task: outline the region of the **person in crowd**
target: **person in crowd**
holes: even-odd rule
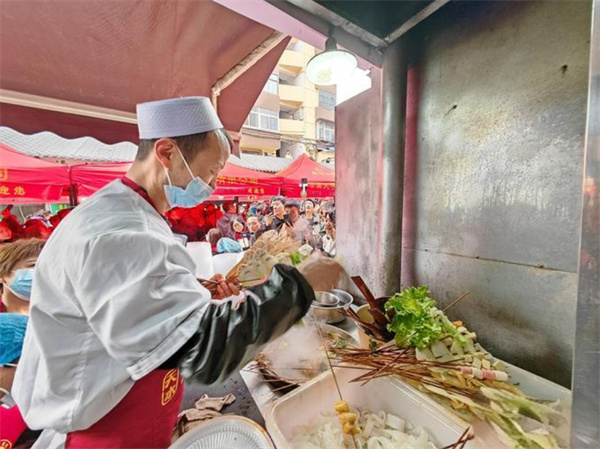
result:
[[[286,332],[308,312],[316,291],[328,291],[335,286],[343,270],[337,263],[324,257],[309,257],[296,268],[277,264],[265,282],[247,289],[248,295],[236,303],[219,300],[240,294],[239,286],[218,275],[211,279],[219,285],[214,294],[198,283],[194,259],[173,235],[163,216],[171,207],[194,207],[208,199],[215,189],[218,175],[227,162],[233,145],[208,97],[188,97],[149,102],[136,106],[140,141],[137,154],[125,177],[110,183],[72,211],[50,237],[37,262],[26,338],[12,393],[25,421],[32,428],[45,430],[36,444],[45,449],[58,447],[115,449],[130,448],[168,449],[183,397],[184,379],[206,385],[228,377],[249,362],[264,345]]]
[[[232,239],[228,238],[221,238],[217,244],[217,254],[230,253],[242,253],[243,249],[240,243]]]
[[[223,216],[219,219],[217,223],[217,227],[221,232],[222,236],[228,238],[235,239],[235,232],[232,226],[233,221],[238,218],[235,205],[231,202],[225,202],[223,205]]]
[[[217,254],[217,244],[218,242],[223,236],[218,228],[214,228],[208,231],[206,238],[209,243],[210,243],[212,252],[214,254],[212,255]]]
[[[238,216],[238,218],[233,221],[232,226],[235,233],[235,240],[240,243],[243,249],[247,249],[250,245],[250,233],[245,230],[246,226],[242,220],[242,218]]]
[[[0,246],[0,282],[2,286],[2,307],[4,312],[28,315],[29,311],[32,284],[35,264],[45,244],[45,240],[39,239],[23,239]]]
[[[335,212],[331,211],[332,212],[327,213],[326,224],[326,233],[322,240],[322,244],[323,252],[331,257],[336,257],[336,237]]]
[[[321,237],[326,236],[326,228],[327,218],[328,214],[334,211],[334,207],[331,203],[322,201],[319,207],[319,217],[318,217],[320,221],[319,226],[319,232]]]
[[[245,225],[242,219],[238,216],[232,223],[232,228],[234,232],[234,240],[238,240],[243,237],[243,233],[245,228]]]
[[[299,200],[291,199],[286,202],[285,207],[289,214],[293,235],[295,239],[303,243],[307,243],[314,247],[315,242],[312,236],[312,230],[306,218],[301,216],[300,209],[301,206]]]
[[[307,220],[313,236],[319,236],[321,230],[321,226],[319,217],[315,211],[316,205],[314,201],[310,199],[304,200],[304,211],[303,216]]]
[[[17,447],[28,437],[24,434],[27,429],[27,425],[24,420],[19,409],[15,404],[11,394],[18,361],[21,356],[28,319],[27,315],[12,313],[0,313],[0,402],[5,405],[0,407],[0,443],[0,447],[5,448]],[[30,436],[36,438],[40,432]]]
[[[250,234],[250,245],[253,245],[256,241],[265,231],[265,230],[257,216],[250,216],[247,223]]]
[[[291,225],[291,221],[289,215],[286,214],[285,202],[285,198],[281,196],[277,196],[272,199],[271,203],[273,210],[271,214],[266,215],[265,219],[266,229],[280,231],[282,227],[286,224]]]
[[[33,269],[46,241],[39,239],[23,239],[0,246],[0,281],[2,285],[2,306],[7,313],[0,313],[0,389],[0,397],[3,403],[11,405],[10,409],[0,407],[0,441],[7,441],[14,446],[27,438],[26,432],[27,426],[18,407],[12,404],[12,399],[10,395],[16,371],[16,364],[21,356],[30,307],[31,290],[33,278]],[[40,433],[29,435],[34,438]]]

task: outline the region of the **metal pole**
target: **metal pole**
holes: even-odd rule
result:
[[[571,449],[598,449],[600,445],[600,205],[599,201],[600,197],[600,0],[594,0],[592,12],[592,35],[590,45],[590,74],[588,96],[587,126],[584,155],[584,176],[582,225],[579,270],[575,345],[573,375],[573,396],[571,438]]]
[[[386,50],[384,57],[382,75],[382,104],[383,108],[382,143],[382,171],[379,232],[379,275],[381,279],[379,295],[390,295],[400,290],[402,241],[402,222],[405,144],[406,110],[407,76],[407,56],[405,39],[399,39]]]

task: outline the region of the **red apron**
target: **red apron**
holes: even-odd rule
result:
[[[16,405],[11,408],[0,407],[0,449],[11,449],[16,443],[22,433],[26,430],[27,426],[17,406]]]
[[[171,370],[156,370],[136,382],[130,391],[118,405],[99,421],[86,430],[68,433],[65,448],[67,449],[167,449],[171,444],[172,433],[176,423],[183,395],[183,382],[177,369]]]

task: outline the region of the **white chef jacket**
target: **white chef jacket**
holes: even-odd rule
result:
[[[194,263],[183,246],[173,236],[168,224],[148,202],[120,181],[114,181],[71,212],[54,232],[44,248],[36,265],[31,301],[30,319],[13,389],[13,395],[28,426],[34,429],[51,429],[62,434],[88,428],[102,418],[122,400],[136,381],[157,368],[173,355],[197,331],[204,307],[210,300],[210,293],[196,281]]]

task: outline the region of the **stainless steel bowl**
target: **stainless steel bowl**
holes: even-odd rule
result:
[[[337,306],[340,301],[338,297],[332,293],[326,292],[316,292],[316,296],[315,301],[316,305],[324,307],[333,307]]]
[[[317,295],[324,293],[336,296],[338,300],[337,304],[333,306],[322,306],[316,301],[311,304],[311,313],[318,322],[323,322],[327,324],[336,324],[342,322],[345,318],[341,311],[346,305],[350,305],[353,301],[352,296],[346,292],[341,290],[334,290],[330,292],[317,292]]]

